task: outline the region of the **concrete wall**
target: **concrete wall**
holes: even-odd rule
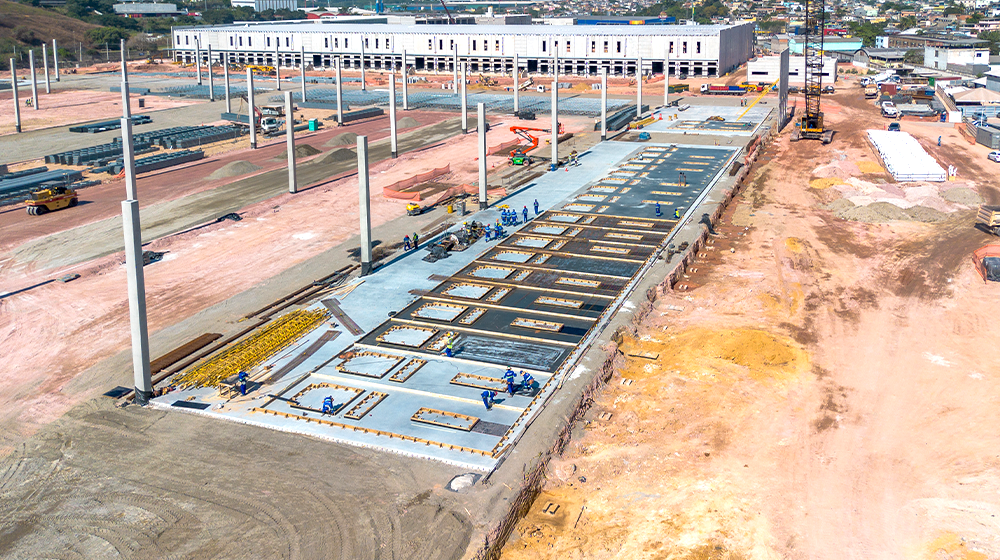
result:
[[[749,63],[747,69],[747,82],[752,83],[764,82],[771,83],[779,79],[780,75],[780,56],[768,56],[759,58]],[[800,85],[804,84],[805,76],[804,68],[805,58],[801,56],[791,56],[789,63],[789,84]],[[822,80],[824,84],[832,84],[836,82],[836,59],[831,57],[824,57],[823,72]]]
[[[989,48],[951,48],[924,46],[924,65],[936,69],[943,70],[947,70],[949,64],[963,64],[967,65],[978,64],[989,65]]]

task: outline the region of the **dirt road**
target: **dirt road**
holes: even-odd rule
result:
[[[755,180],[718,227],[719,234],[688,271],[688,292],[672,292],[659,299],[637,337],[624,340],[621,371],[589,414],[582,434],[551,469],[550,483],[505,550],[505,558],[833,558],[983,559],[1000,557],[1000,490],[998,421],[994,321],[1000,286],[984,284],[969,262],[971,250],[996,239],[972,228],[972,209],[957,210],[938,222],[893,221],[875,225],[837,218],[826,208],[828,192],[808,187],[818,165],[874,158],[861,133],[882,123],[872,107],[849,98],[860,92],[841,88],[824,106],[828,121],[838,132],[832,145],[787,142],[787,131],[762,159]],[[936,145],[936,137],[947,129],[903,122],[942,163],[962,162],[964,177],[986,201],[998,199],[988,162],[963,140]],[[889,175],[867,174],[866,179],[893,187]]]

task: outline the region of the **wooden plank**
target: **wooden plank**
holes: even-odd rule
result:
[[[341,309],[337,300],[333,298],[322,300],[323,305],[327,307],[333,315],[352,335],[357,336],[364,334],[365,331],[355,322]]]
[[[287,364],[272,374],[261,380],[262,383],[274,383],[278,381],[305,361],[319,350],[323,346],[327,343],[337,338],[342,332],[335,330],[328,330],[317,340]]]
[[[150,364],[150,370],[152,374],[156,374],[183,359],[200,350],[212,342],[224,336],[219,333],[205,333],[153,360]]]

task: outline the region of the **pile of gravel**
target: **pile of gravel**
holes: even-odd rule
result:
[[[942,192],[942,197],[949,202],[971,206],[977,206],[983,203],[983,199],[973,190],[966,187],[955,187]]]
[[[210,179],[220,179],[250,174],[263,168],[250,162],[241,160],[231,162],[216,170],[207,177]]]
[[[411,128],[419,126],[420,124],[417,120],[409,116],[400,119],[397,123],[397,127],[401,129],[407,128]]]
[[[938,210],[923,206],[916,206],[906,209],[887,202],[877,202],[864,206],[856,206],[844,199],[840,199],[826,206],[838,217],[842,219],[867,223],[885,223],[893,221],[913,221],[927,223],[941,221],[947,219],[947,214]]]
[[[295,145],[295,154],[296,158],[303,158],[313,156],[321,153],[321,151],[308,144]],[[287,160],[287,149],[274,159],[279,160]]]
[[[358,134],[351,132],[345,132],[335,137],[324,144],[324,147],[333,147],[351,145],[356,145]]]
[[[356,161],[357,157],[356,153],[354,151],[344,148],[333,150],[314,160],[317,164],[333,164],[348,161]]]

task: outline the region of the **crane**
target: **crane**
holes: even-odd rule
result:
[[[792,134],[791,140],[796,141],[800,139],[820,139],[825,145],[832,141],[833,131],[825,128],[821,108],[822,81],[825,25],[825,9],[824,0],[805,0],[805,11],[806,17],[804,29],[805,35],[804,55],[805,75],[805,114],[801,117],[800,125]]]
[[[442,5],[448,18],[450,24],[454,24],[455,22],[445,2],[445,0],[439,0]]]
[[[530,134],[529,131],[546,132],[551,132],[551,129],[536,128],[519,126],[511,126],[510,131],[514,133],[519,137],[530,143],[527,145],[519,145],[510,153],[508,161],[512,165],[518,165],[531,164],[533,159],[526,155],[538,146],[539,138]],[[558,125],[558,131],[561,135],[564,129],[561,122]]]

